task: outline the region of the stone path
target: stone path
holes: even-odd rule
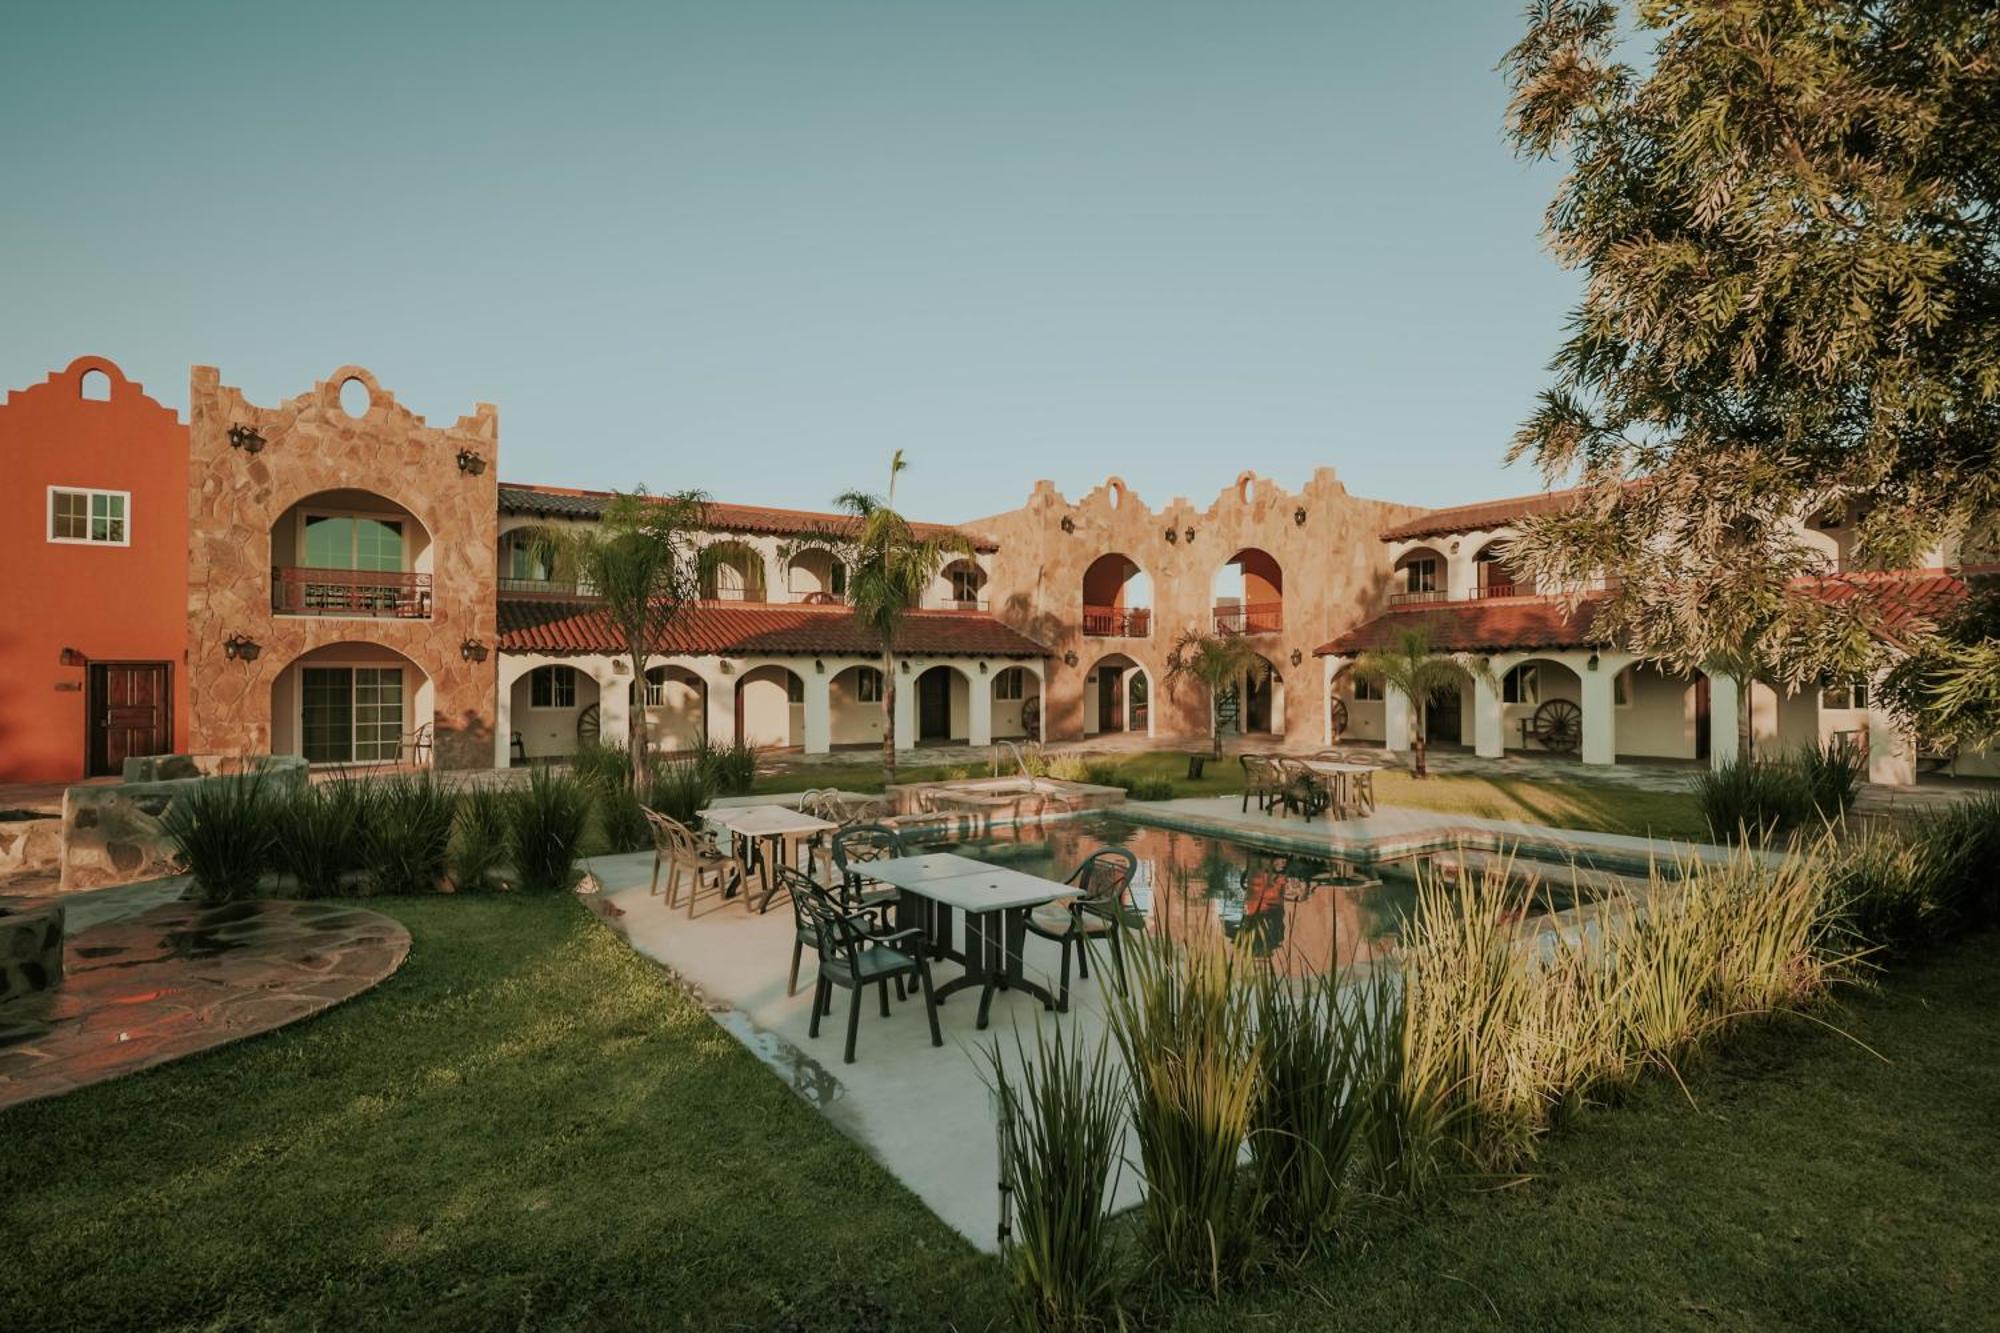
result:
[[[401,966],[411,944],[401,923],[345,902],[256,901],[212,906],[178,900],[186,881],[167,880],[62,898],[70,918],[65,981],[58,990],[0,1004],[0,1108],[51,1096],[163,1063],[308,1017],[375,986]]]

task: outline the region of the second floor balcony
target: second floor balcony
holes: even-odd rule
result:
[[[1085,605],[1082,610],[1081,631],[1087,637],[1120,637],[1141,638],[1150,636],[1151,618],[1150,608],[1133,608]]]
[[[1282,632],[1283,626],[1283,602],[1261,602],[1248,604],[1222,605],[1214,608],[1213,621],[1215,632],[1219,634],[1257,634]]]
[[[274,567],[272,571],[272,608],[275,615],[350,616],[402,619],[429,619],[432,613],[432,576],[427,573],[303,567]]]

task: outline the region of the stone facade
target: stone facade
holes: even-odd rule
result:
[[[1085,735],[1085,691],[1099,660],[1121,653],[1145,673],[1150,688],[1151,730],[1156,738],[1193,740],[1208,735],[1208,703],[1198,687],[1188,686],[1170,698],[1165,687],[1166,660],[1176,637],[1190,627],[1214,627],[1216,573],[1244,550],[1267,553],[1281,574],[1279,627],[1251,633],[1282,688],[1281,716],[1271,728],[1292,744],[1319,744],[1326,702],[1316,647],[1381,610],[1391,575],[1378,537],[1382,529],[1424,512],[1420,507],[1351,497],[1330,468],[1322,468],[1296,493],[1246,471],[1202,511],[1180,497],[1154,510],[1115,476],[1075,503],[1041,480],[1022,508],[964,525],[968,530],[995,540],[1000,550],[989,558],[994,615],[1049,647],[1046,739],[1067,740]],[[1083,619],[1085,571],[1107,554],[1124,555],[1151,579],[1151,613],[1144,634],[1085,634]]]
[[[441,430],[402,406],[364,368],[344,367],[306,393],[266,409],[250,403],[212,367],[194,367],[190,411],[188,634],[192,751],[265,754],[274,748],[274,684],[302,654],[350,644],[399,654],[426,678],[431,710],[424,717],[405,707],[408,728],[435,723],[434,763],[441,768],[487,767],[492,763],[496,665],[495,557],[497,526],[498,412],[488,403]],[[422,527],[430,560],[427,618],[274,614],[273,566],[288,562],[274,549],[273,532],[302,502],[324,492],[365,492],[407,512]],[[341,390],[358,380],[370,396],[367,410],[356,418],[341,407]],[[254,661],[226,656],[224,643],[238,635],[259,645]],[[253,430],[261,442],[254,450],[232,444],[232,427]]]
[[[0,905],[0,1002],[60,986],[64,973],[65,911],[61,905],[51,904],[16,912]]]
[[[303,758],[288,755],[196,756],[181,755],[128,762],[126,779],[114,785],[84,784],[66,789],[62,812],[60,891],[67,892],[135,882],[178,873],[177,851],[163,829],[166,816],[173,804],[207,780],[247,773],[259,774],[274,795],[304,787],[309,770]]]

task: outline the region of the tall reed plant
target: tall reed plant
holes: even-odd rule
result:
[[[276,867],[291,878],[295,893],[304,898],[329,898],[356,888],[364,801],[350,794],[364,785],[354,779],[338,779],[322,784],[304,783],[272,801],[274,858]]]
[[[1125,1083],[1102,1037],[1091,1043],[1069,1025],[1036,1026],[1032,1049],[1016,1033],[1014,1070],[1010,1071],[997,1042],[986,1055],[998,1104],[1002,1188],[1012,1217],[1002,1252],[1021,1328],[1053,1332],[1104,1328],[1118,1311],[1122,1281],[1110,1207],[1116,1188],[1127,1110]]]
[[[538,767],[531,774],[528,787],[514,792],[510,803],[509,848],[522,888],[530,891],[557,892],[568,890],[576,880],[576,866],[590,815],[590,792],[573,776]]]
[[[272,866],[275,849],[275,813],[279,802],[258,774],[246,774],[204,779],[174,799],[162,818],[163,830],[185,872],[190,874],[201,897],[208,902],[227,902],[256,895],[265,872]]]
[[[437,891],[446,873],[456,812],[457,794],[435,773],[425,770],[397,775],[377,784],[371,817],[361,831],[368,874],[376,893],[408,895]]]
[[[709,805],[716,793],[707,771],[698,761],[686,758],[658,759],[652,764],[646,796],[647,805],[652,809],[691,827],[699,821],[697,812]]]
[[[473,786],[460,791],[450,864],[453,885],[460,892],[473,892],[493,887],[508,863],[510,794],[495,787]]]
[[[1128,949],[1128,987],[1111,995],[1110,1021],[1132,1087],[1133,1121],[1146,1191],[1143,1232],[1155,1267],[1171,1283],[1215,1292],[1243,1278],[1262,1258],[1254,1177],[1240,1170],[1260,1083],[1260,1050],[1254,1030],[1252,997],[1239,978],[1236,956],[1222,942],[1202,935],[1179,947],[1163,934],[1138,937]]]

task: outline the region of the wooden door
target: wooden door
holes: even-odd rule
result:
[[[919,679],[919,739],[948,739],[950,732],[950,673],[947,669],[936,668],[924,673]]]
[[[1711,752],[1711,708],[1710,679],[1705,675],[1697,675],[1695,683],[1695,758],[1707,759]]]
[[[170,753],[173,745],[170,664],[163,662],[103,662],[89,667],[87,758],[87,776],[120,774],[125,759]]]
[[[1124,730],[1124,720],[1122,714],[1122,671],[1114,667],[1100,667],[1098,677],[1098,731],[1103,732],[1115,732]]]

